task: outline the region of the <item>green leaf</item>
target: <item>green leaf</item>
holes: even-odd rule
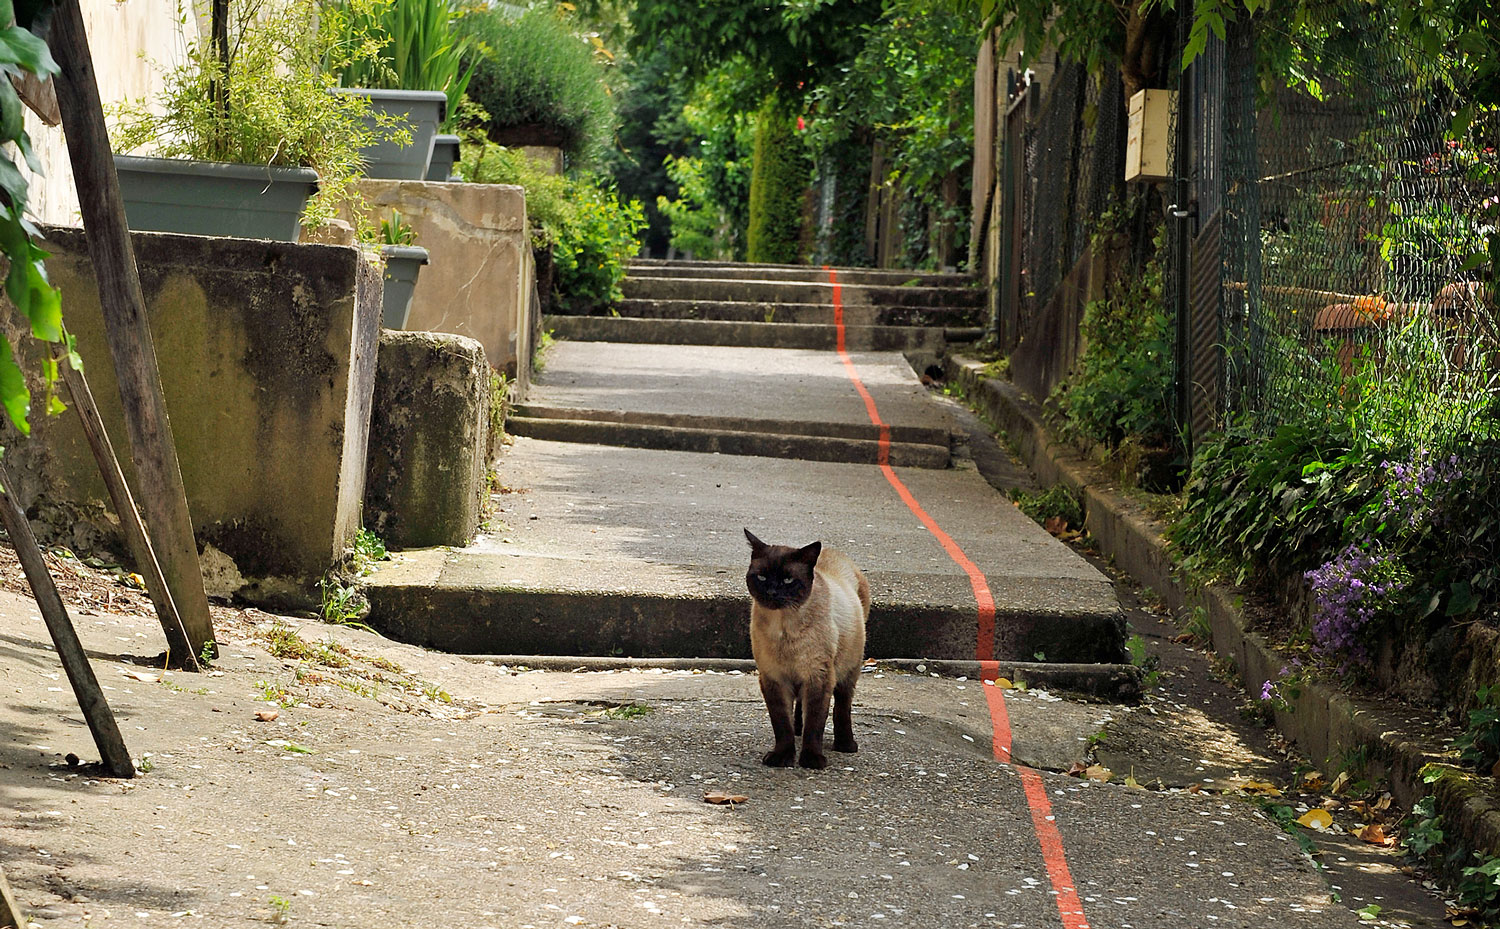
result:
[[[1449,617],[1461,616],[1473,611],[1479,603],[1479,599],[1473,592],[1468,581],[1458,581],[1451,584],[1449,602],[1446,614]]]
[[[15,206],[15,211],[19,213],[24,211],[27,201],[28,184],[15,165],[6,154],[0,153],[0,188]],[[0,84],[8,85],[8,81],[0,80]]]
[[[15,64],[43,78],[57,74],[60,70],[46,43],[28,30],[16,25],[0,28],[0,64]]]
[[[25,107],[9,79],[0,79],[0,142],[8,142],[17,139],[24,132],[24,117]]]
[[[9,340],[0,336],[0,401],[14,426],[24,435],[29,435],[30,429],[28,418],[31,397],[24,376],[13,355]]]

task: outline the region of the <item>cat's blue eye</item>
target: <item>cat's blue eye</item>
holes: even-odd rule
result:
[[[756,574],[755,577],[757,581],[766,582],[766,577],[762,574]]]

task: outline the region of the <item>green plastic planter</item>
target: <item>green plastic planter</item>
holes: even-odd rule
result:
[[[293,242],[298,240],[301,216],[306,202],[317,190],[318,174],[310,168],[292,168],[114,155],[128,226],[133,230],[263,239]]]
[[[360,151],[366,165],[366,175],[372,178],[415,180],[426,179],[432,156],[436,130],[446,116],[447,96],[440,91],[389,90],[361,88],[334,88],[332,92],[368,97],[373,113],[403,117],[409,122],[412,142],[405,147],[386,138]],[[383,132],[371,116],[366,121],[367,127],[378,134]]]
[[[408,320],[413,293],[421,266],[429,263],[429,254],[426,249],[414,246],[386,245],[381,247],[380,254],[385,263],[382,314],[382,326],[388,329],[403,330]]]
[[[453,165],[459,160],[461,138],[456,135],[439,134],[435,136],[432,158],[426,177],[426,181],[445,182],[451,177]]]

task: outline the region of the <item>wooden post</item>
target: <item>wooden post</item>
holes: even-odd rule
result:
[[[60,372],[112,500],[133,558],[138,566],[154,605],[168,643],[168,663],[185,670],[196,671],[201,670],[144,525],[141,519],[83,372],[74,370],[65,357],[56,357]]]
[[[101,756],[104,768],[111,776],[125,778],[134,777],[134,766],[120,732],[46,565],[42,552],[33,535],[25,514],[7,490],[0,489],[0,518],[15,549],[54,644],[58,656],[68,677]],[[13,484],[0,468],[0,488],[8,488]]]
[[[28,923],[10,888],[9,883],[0,872],[0,929],[23,929]]]
[[[119,386],[127,434],[139,484],[141,509],[188,640],[191,655],[217,652],[190,516],[166,408],[139,278],[120,194],[79,0],[60,0],[55,8],[49,44],[61,70],[54,80],[89,249],[99,289],[102,313]]]

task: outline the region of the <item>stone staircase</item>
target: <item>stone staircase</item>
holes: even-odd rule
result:
[[[832,286],[829,270],[803,266],[643,260],[633,262],[623,285],[624,299],[609,315],[548,315],[543,325],[560,337],[573,340],[831,350],[836,342]],[[942,354],[949,343],[976,341],[984,331],[984,292],[966,275],[866,269],[836,269],[846,332],[846,347],[853,351],[908,351]]]

